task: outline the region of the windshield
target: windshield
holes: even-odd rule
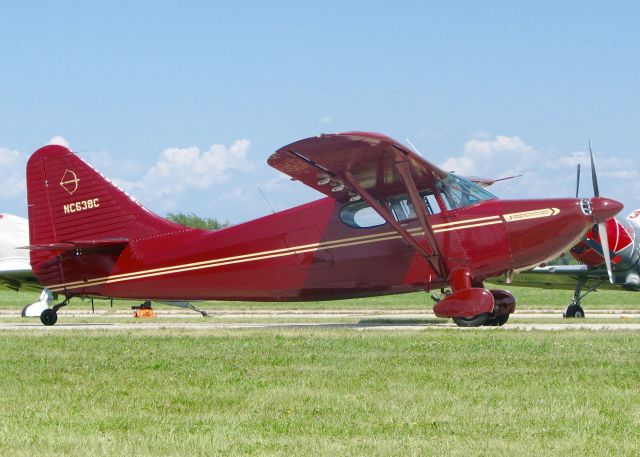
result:
[[[448,210],[464,207],[483,201],[498,198],[478,185],[450,173],[444,178],[438,181],[436,185]]]

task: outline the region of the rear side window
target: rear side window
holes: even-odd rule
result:
[[[358,228],[367,228],[379,226],[385,224],[385,220],[371,207],[365,201],[361,201],[353,203],[347,205],[342,208],[339,215],[342,222],[351,227]]]

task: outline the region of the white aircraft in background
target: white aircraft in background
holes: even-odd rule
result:
[[[7,287],[16,291],[25,286],[41,289],[34,275],[30,263],[29,250],[17,248],[29,245],[29,235],[28,220],[12,214],[0,213],[0,285]],[[38,306],[30,305],[24,308],[22,313],[23,317],[38,317],[47,306],[47,300],[51,300],[44,290],[42,298],[37,302]],[[25,311],[29,308],[28,313]]]
[[[10,288],[18,290],[24,281],[34,278],[30,263],[29,254],[29,250],[17,249],[17,247],[29,245],[29,241],[28,220],[14,215],[0,213],[0,281],[7,284]]]

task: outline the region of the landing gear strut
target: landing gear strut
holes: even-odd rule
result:
[[[572,301],[566,308],[563,314],[563,318],[584,318],[585,314],[583,309],[580,304],[580,301],[590,293],[594,291],[602,284],[603,280],[597,281],[595,285],[591,287],[583,294],[581,294],[582,288],[586,285],[587,279],[586,277],[580,277],[577,283]]]
[[[67,296],[62,302],[57,304],[52,308],[48,308],[42,311],[40,318],[42,324],[46,326],[50,326],[54,325],[57,321],[57,311],[62,307],[66,306],[71,298],[71,296]]]

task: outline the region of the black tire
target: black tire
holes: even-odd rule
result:
[[[569,305],[568,305],[563,315],[564,318],[583,318],[586,316],[585,315],[584,311],[580,305],[573,303]]]
[[[503,314],[505,315],[501,315],[490,318],[487,321],[484,325],[487,326],[502,326],[508,321],[510,314]]]
[[[40,319],[43,325],[47,326],[51,326],[55,324],[57,321],[57,312],[52,309],[46,309],[40,314]]]
[[[460,327],[477,327],[481,326],[485,324],[489,318],[489,313],[483,313],[470,318],[458,317],[452,317],[453,321]]]

